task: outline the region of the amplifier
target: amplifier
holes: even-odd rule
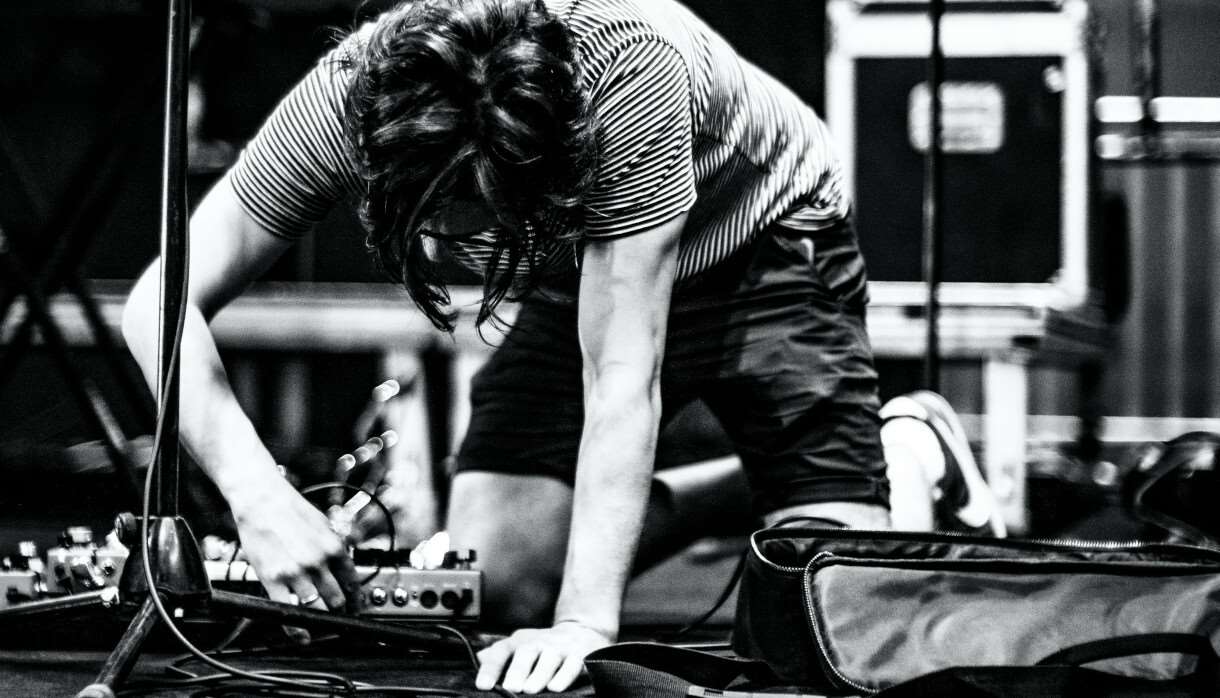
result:
[[[941,19],[945,71],[941,91],[943,108],[942,289],[958,298],[985,284],[991,297],[999,286],[1007,287],[1006,299],[1044,307],[1071,308],[1083,304],[1090,289],[1088,197],[1091,51],[1088,7],[1085,0],[1065,0],[1033,7],[1017,3],[980,3],[970,12],[947,12]],[[918,282],[922,279],[923,194],[930,94],[926,77],[932,27],[924,4],[829,0],[826,117],[844,163],[845,179],[852,193],[861,247],[873,281]]]

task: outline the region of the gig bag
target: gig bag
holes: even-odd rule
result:
[[[1183,545],[1062,540],[1029,541],[940,534],[821,529],[771,528],[753,533],[743,570],[732,646],[737,656],[764,661],[782,682],[830,694],[873,694],[906,681],[954,667],[1030,667],[1066,648],[1113,638],[1157,634],[1188,634],[1216,640],[1220,633],[1220,550]],[[1118,657],[1093,664],[1092,668],[1120,676],[1167,681],[1191,673],[1194,658],[1167,651]]]

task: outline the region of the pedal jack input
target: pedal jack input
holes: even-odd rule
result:
[[[421,592],[419,599],[421,606],[426,609],[431,609],[437,606],[439,599],[438,594],[433,590],[429,589]]]

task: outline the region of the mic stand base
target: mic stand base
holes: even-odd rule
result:
[[[98,673],[95,681],[76,694],[77,698],[114,698],[116,689],[128,676],[151,632],[162,620],[151,593],[157,593],[164,606],[219,618],[260,620],[312,630],[335,632],[428,649],[450,649],[456,647],[456,640],[443,632],[389,623],[281,603],[262,598],[212,588],[197,544],[185,520],[180,517],[154,517],[149,523],[150,562],[156,589],[149,591],[144,572],[144,546],[139,545],[139,528],[133,515],[121,515],[118,519],[119,534],[131,551],[117,587],[50,600],[27,602],[0,611],[0,629],[7,622],[18,622],[36,617],[91,613],[100,607],[116,613],[137,607],[134,617]]]

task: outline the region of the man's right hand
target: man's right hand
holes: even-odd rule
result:
[[[328,519],[284,480],[261,487],[256,496],[243,496],[231,504],[243,550],[272,600],[292,604],[294,596],[301,605],[319,609],[353,608],[358,597],[359,583],[353,563],[347,554],[345,542],[331,530]]]

